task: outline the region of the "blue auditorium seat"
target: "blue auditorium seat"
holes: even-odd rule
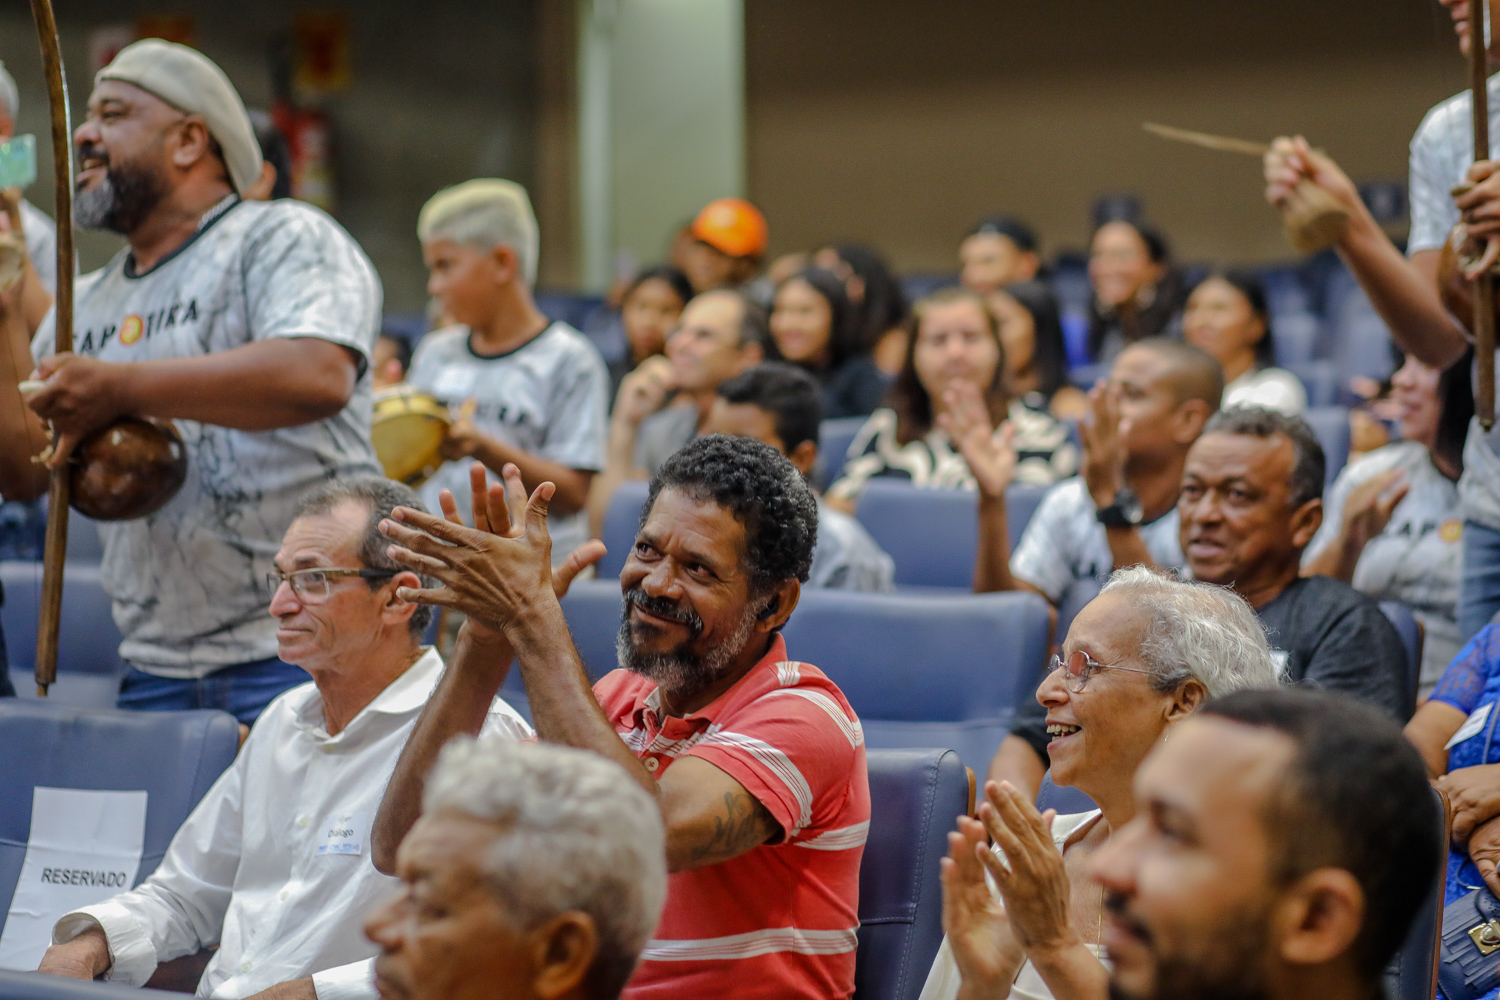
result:
[[[874,479],[866,487],[859,499],[856,517],[895,563],[895,582],[900,586],[971,589],[978,538],[976,492],[918,488],[905,481]],[[1049,487],[1033,486],[1012,486],[1007,492],[1008,535],[1013,550],[1026,526]]]
[[[1424,637],[1422,625],[1415,618],[1411,610],[1405,604],[1394,601],[1380,602],[1380,608],[1396,629],[1401,638],[1407,662],[1407,703],[1405,709],[1405,719],[1414,714],[1420,678]]]
[[[1065,639],[1072,623],[1079,611],[1096,597],[1102,588],[1100,580],[1090,577],[1077,579],[1065,589],[1057,604],[1057,619],[1055,631],[1056,640],[1059,647]]]
[[[1298,363],[1290,363],[1284,366],[1289,371],[1297,376],[1303,383],[1308,399],[1309,406],[1315,408],[1329,407],[1339,403],[1339,380],[1337,370],[1332,362],[1324,360],[1312,360]]]
[[[0,699],[0,756],[7,764],[0,771],[0,912],[7,912],[22,866],[30,830],[33,787],[73,789],[147,791],[148,797],[143,851],[137,879],[143,879],[158,866],[174,833],[217,777],[232,763],[238,748],[238,725],[232,715],[216,711],[144,712],[100,711],[47,703]]]
[[[1323,449],[1326,463],[1325,488],[1331,487],[1335,479],[1347,462],[1350,449],[1350,431],[1348,410],[1340,406],[1313,406],[1303,416],[1317,437]]]
[[[1281,367],[1313,361],[1320,334],[1320,323],[1317,317],[1309,312],[1299,311],[1274,315],[1271,320],[1271,337],[1275,363]]]
[[[142,989],[114,983],[85,981],[32,972],[16,972],[0,970],[0,1000],[182,1000],[183,994],[153,989]]]
[[[854,995],[857,1000],[917,1000],[942,939],[939,859],[947,853],[946,835],[968,808],[968,781],[964,766],[953,752],[934,749],[875,750],[867,750],[871,811],[871,820],[859,876],[859,922]]]
[[[590,679],[596,680],[617,666],[615,643],[621,623],[622,598],[618,579],[597,579],[575,583],[561,603],[569,627]],[[521,688],[519,669],[513,669],[505,684],[507,691]]]
[[[860,417],[850,417],[824,420],[819,426],[819,456],[817,480],[825,489],[841,476],[847,457],[848,449],[868,418]]]
[[[1069,382],[1074,386],[1085,391],[1091,389],[1099,379],[1108,378],[1110,371],[1110,365],[1102,363],[1092,363],[1083,365],[1076,365],[1069,369],[1068,376]]]
[[[601,579],[617,579],[639,530],[640,516],[649,492],[649,482],[644,480],[629,480],[620,485],[611,499],[601,526],[600,536],[608,551],[596,565],[596,574]]]
[[[881,748],[941,746],[955,750],[966,765],[982,775],[1000,744],[1018,699],[1033,696],[1048,653],[1049,615],[1045,601],[1033,593],[940,596],[930,595],[880,595],[804,590],[798,607],[784,628],[789,657],[817,666],[838,685],[862,721],[868,746]]]
[[[59,634],[58,681],[49,694],[61,703],[84,707],[106,708],[114,706],[118,680],[126,668],[117,651],[122,638],[112,618],[111,603],[101,586],[99,563],[69,561],[65,567],[62,617]],[[40,562],[0,562],[0,584],[4,587],[5,601],[0,607],[12,680],[21,696],[30,697],[34,688],[28,679],[34,667],[42,572]]]
[[[1437,982],[1447,854],[1451,827],[1446,799],[1434,788],[1432,793],[1438,805],[1438,824],[1432,833],[1439,843],[1444,863],[1438,866],[1433,886],[1417,913],[1402,945],[1385,973],[1386,995],[1391,1000],[1432,1000],[1437,994]]]

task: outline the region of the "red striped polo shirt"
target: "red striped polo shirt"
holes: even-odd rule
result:
[[[662,918],[624,995],[632,1000],[696,997],[773,998],[850,996],[854,986],[859,867],[871,815],[863,735],[859,721],[838,687],[815,667],[787,659],[784,640],[778,634],[767,655],[734,686],[705,708],[680,719],[663,714],[655,682],[624,670],[613,671],[594,685],[597,699],[623,739],[658,778],[679,756],[698,756],[732,776],[768,810],[782,829],[775,841],[713,866],[671,874]]]

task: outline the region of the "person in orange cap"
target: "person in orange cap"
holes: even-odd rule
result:
[[[702,209],[688,229],[693,241],[682,247],[681,265],[696,293],[721,288],[738,288],[753,279],[759,268],[767,243],[767,226],[764,216],[755,206],[740,198],[721,198],[710,203]]]

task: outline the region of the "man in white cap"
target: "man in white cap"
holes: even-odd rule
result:
[[[129,244],[104,267],[80,279],[76,292],[73,353],[53,356],[53,319],[48,315],[24,355],[25,323],[0,300],[6,358],[0,358],[0,397],[12,392],[33,361],[44,386],[29,399],[30,412],[0,408],[0,489],[9,498],[30,498],[43,490],[45,470],[29,462],[39,418],[50,421],[59,439],[53,462],[63,461],[80,438],[124,413],[175,419],[186,442],[190,466],[185,486],[160,512],[138,520],[102,524],[103,576],[129,665],[118,703],[129,709],[222,708],[249,725],[277,694],[309,679],[305,671],[280,661],[266,578],[298,496],[325,479],[379,472],[370,442],[370,353],[378,332],[382,289],[373,267],[353,239],[325,214],[301,202],[247,202],[240,196],[260,176],[262,159],[245,107],[226,75],[205,56],[185,46],[149,39],[130,45],[97,74],[86,120],[77,129],[76,222],[121,233]]]

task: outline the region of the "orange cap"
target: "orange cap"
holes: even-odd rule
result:
[[[732,257],[757,257],[764,253],[767,243],[767,224],[761,212],[749,202],[738,198],[722,198],[709,203],[694,220],[690,228],[693,236]]]

